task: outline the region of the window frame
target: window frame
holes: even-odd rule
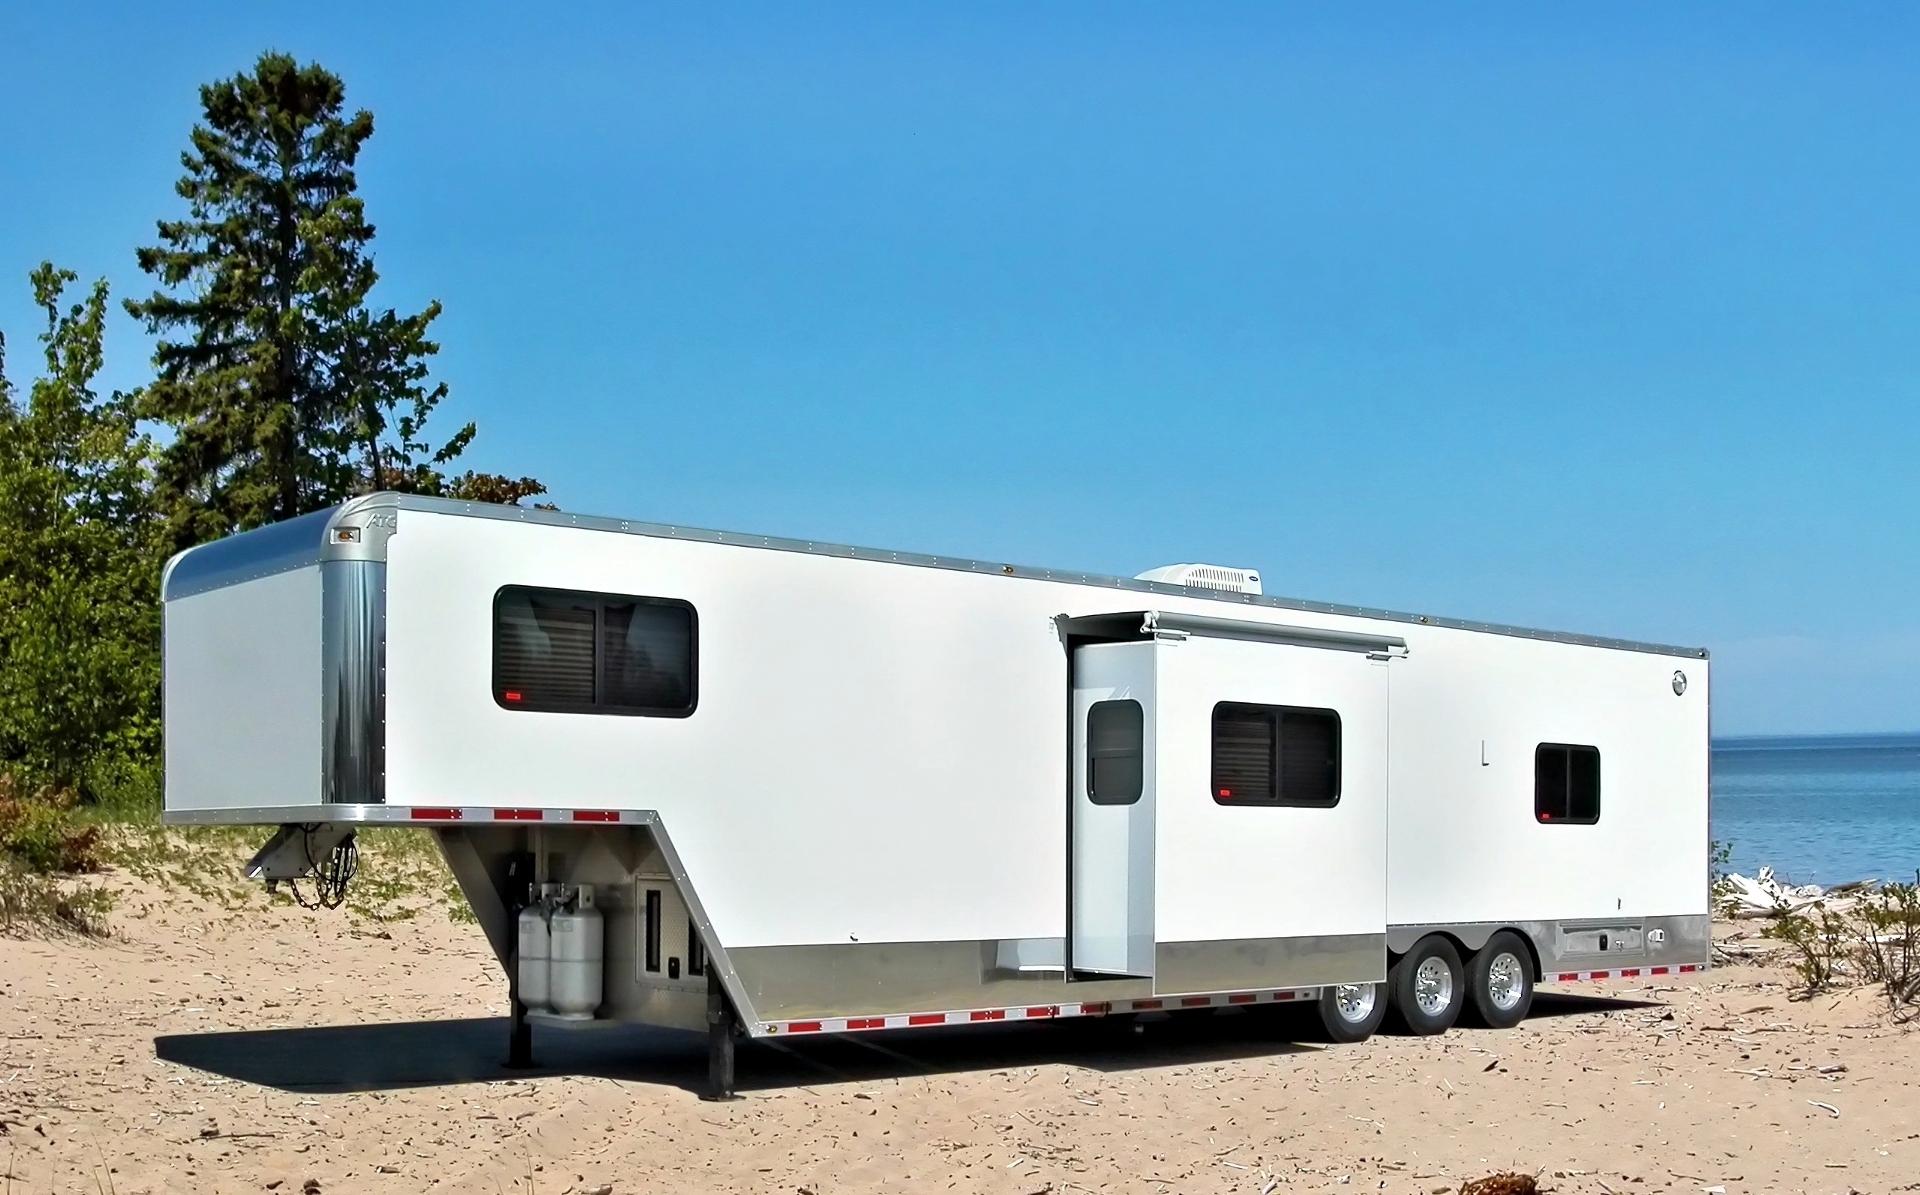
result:
[[[1540,742],[1536,747],[1534,762],[1534,817],[1537,824],[1588,826],[1598,824],[1602,814],[1603,764],[1601,750],[1595,745],[1552,742]],[[1565,752],[1564,787],[1562,791],[1562,807],[1567,811],[1565,816],[1553,816],[1543,807],[1540,783],[1541,754],[1548,751]],[[1573,760],[1575,753],[1590,754],[1593,761],[1593,815],[1587,818],[1572,817],[1573,793]]]
[[[1146,787],[1145,761],[1146,757],[1146,739],[1144,706],[1135,698],[1115,698],[1093,702],[1088,706],[1086,716],[1086,796],[1090,803],[1100,806],[1121,807],[1137,804],[1143,798]],[[1124,799],[1102,798],[1096,791],[1097,761],[1093,724],[1095,711],[1105,706],[1131,706],[1140,731],[1137,749],[1139,764],[1139,783],[1132,795]],[[1105,758],[1122,758],[1118,755],[1109,755]]]
[[[1215,804],[1225,807],[1331,809],[1338,806],[1344,794],[1344,725],[1339,710],[1326,707],[1307,707],[1236,701],[1218,701],[1213,706],[1209,719],[1209,794]],[[1223,711],[1258,711],[1270,717],[1272,749],[1268,758],[1273,796],[1260,798],[1222,797],[1218,771],[1218,724]],[[1332,726],[1332,791],[1331,800],[1289,798],[1282,790],[1284,737],[1283,721],[1290,714],[1330,719]]]
[[[685,599],[517,584],[499,586],[491,602],[490,644],[490,691],[496,706],[514,712],[556,713],[679,719],[689,717],[698,709],[700,694],[700,622],[696,607]],[[591,702],[506,701],[500,670],[501,604],[508,596],[518,594],[536,595],[591,604],[594,610],[593,649],[593,686],[595,699]],[[688,696],[685,706],[672,707],[614,704],[598,700],[604,689],[606,607],[611,604],[652,605],[684,609],[688,620]]]

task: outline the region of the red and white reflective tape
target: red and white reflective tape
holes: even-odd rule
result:
[[[1655,977],[1701,972],[1707,969],[1706,964],[1679,964],[1620,968],[1609,970],[1581,971],[1549,971],[1543,977],[1542,982],[1562,983]]]
[[[646,820],[640,812],[614,810],[475,807],[398,807],[406,821],[437,823],[454,822],[486,822],[603,823],[638,822]]]
[[[1309,1001],[1317,998],[1320,989],[1312,988],[1162,997],[1100,1002],[1073,1002],[1045,1005],[1025,1005],[1016,1007],[771,1022],[762,1024],[764,1035],[788,1036],[1007,1021],[1041,1020],[1213,1007],[1239,1006],[1266,1003]]]

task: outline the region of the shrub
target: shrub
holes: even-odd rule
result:
[[[108,934],[104,919],[115,903],[113,894],[96,887],[77,887],[56,877],[30,871],[7,859],[0,859],[0,931],[15,932],[23,928],[70,933],[93,937],[104,937]]]
[[[99,827],[75,824],[74,815],[78,802],[72,791],[44,788],[29,794],[9,775],[0,775],[0,848],[25,870],[40,873],[72,873],[98,870]]]

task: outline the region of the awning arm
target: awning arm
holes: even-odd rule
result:
[[[1122,639],[1127,638],[1181,640],[1191,636],[1232,639],[1364,653],[1374,659],[1405,658],[1409,652],[1405,639],[1398,637],[1194,614],[1151,610],[1134,613],[1120,613],[1060,618],[1059,623],[1064,634],[1085,634]]]

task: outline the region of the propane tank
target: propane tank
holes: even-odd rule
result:
[[[593,886],[581,885],[569,906],[555,909],[551,917],[551,968],[550,1001],[555,1014],[564,1020],[591,1020],[602,1001],[603,979],[604,920],[595,906]]]
[[[547,1013],[550,1002],[550,905],[556,885],[542,885],[539,897],[519,913],[517,921],[517,974],[519,999],[529,1012]]]

